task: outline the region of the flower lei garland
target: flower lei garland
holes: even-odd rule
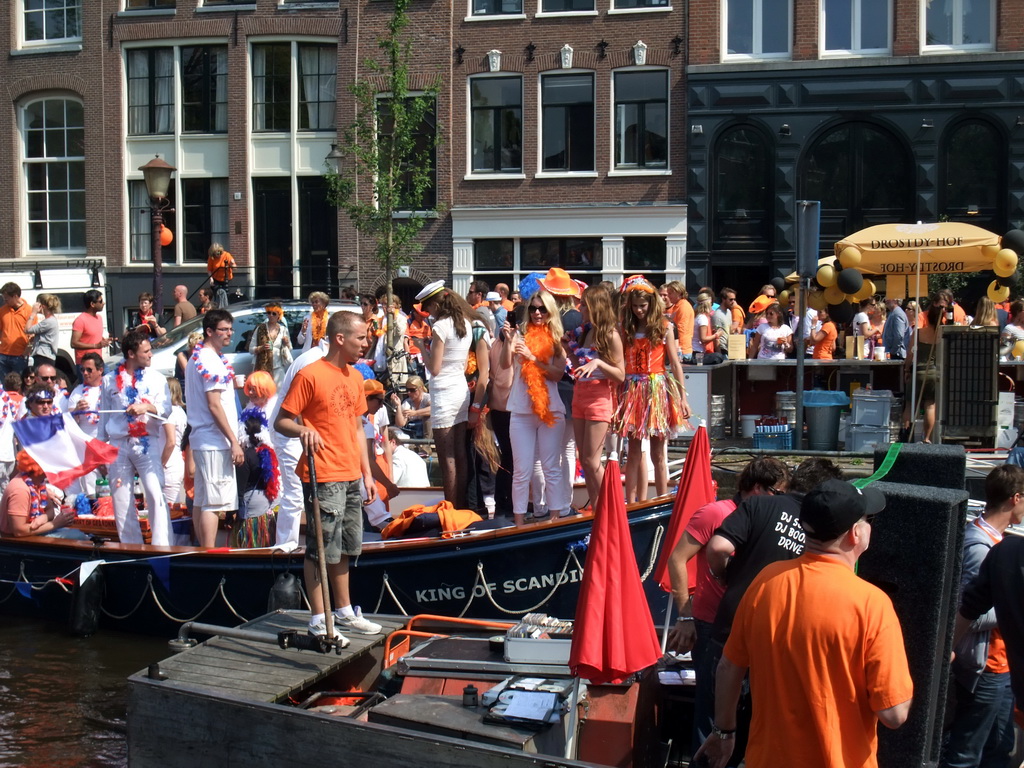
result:
[[[133,372],[130,385],[125,387],[124,376],[127,370],[123,361],[117,368],[115,374],[115,381],[118,392],[124,394],[129,406],[137,402],[148,403],[147,399],[139,397],[138,385],[142,378],[145,368],[138,367]],[[126,417],[128,424],[128,437],[137,438],[143,454],[148,454],[149,446],[149,439],[146,422],[140,421],[138,416],[126,412]]]
[[[31,501],[31,505],[28,519],[32,520],[44,514],[48,501],[48,493],[45,482],[37,489],[31,475],[23,472],[20,475],[30,491]]]
[[[317,310],[312,312],[312,341],[311,346],[316,346],[326,333],[327,317],[327,309]]]
[[[545,373],[536,362],[523,358],[521,366],[522,375],[532,402],[532,409],[542,423],[549,427],[555,426],[555,417],[549,407],[549,396]],[[554,357],[555,343],[549,327],[545,324],[541,326],[528,324],[525,333],[525,343],[533,355],[540,360],[549,361]]]
[[[200,359],[200,354],[204,346],[201,344],[195,347],[191,356],[190,361],[205,382],[211,383],[228,384],[234,379],[234,372],[232,367],[223,354],[219,354],[220,359],[227,372],[222,376],[218,376],[209,371],[202,363]]]

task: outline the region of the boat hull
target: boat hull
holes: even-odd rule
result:
[[[77,588],[79,565],[90,560],[104,560],[100,605],[102,626],[129,631],[159,634],[173,633],[181,622],[195,620],[233,626],[267,612],[269,596],[281,574],[292,574],[301,584],[302,552],[286,554],[261,551],[208,552],[186,547],[137,547],[109,543],[99,544],[35,538],[0,540],[0,612],[67,621],[82,610],[85,593]],[[445,540],[424,539],[368,543],[353,565],[351,583],[353,601],[369,613],[427,613],[507,619],[534,610],[565,618],[574,616],[592,520],[589,516],[532,525],[525,528],[482,531]],[[657,559],[671,513],[672,499],[666,498],[628,512],[633,545],[641,575],[649,574]],[[661,619],[669,598],[647,577],[645,587],[656,621]]]

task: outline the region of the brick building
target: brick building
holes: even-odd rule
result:
[[[366,291],[384,283],[371,249],[325,199],[324,159],[352,117],[351,82],[365,75],[364,59],[379,56],[376,42],[392,10],[386,2],[299,0],[11,0],[0,20],[11,50],[0,69],[9,104],[0,161],[10,182],[0,190],[0,233],[6,246],[0,258],[52,259],[105,258],[115,307],[134,305],[137,293],[153,286],[149,206],[139,167],[157,155],[175,167],[167,224],[175,238],[163,251],[165,290],[182,281],[194,289],[205,279],[206,248],[221,241],[240,263],[239,277],[259,296],[303,296],[310,290],[354,285]],[[637,271],[680,277],[685,270],[686,222],[683,169],[683,6],[664,0],[467,0],[445,4],[419,0],[412,6],[413,86],[440,81],[437,103],[436,197],[440,213],[423,230],[424,252],[398,283],[404,296],[429,279],[452,276],[461,289],[476,275],[493,283],[561,263],[591,281]]]
[[[942,217],[974,223],[1000,234],[1024,223],[1024,61],[1019,0],[998,3],[993,0],[891,0],[877,3],[864,0],[727,0],[691,0],[688,39],[688,267],[691,283],[728,284],[751,296],[766,277],[792,270],[796,241],[794,218],[797,199],[822,201],[821,250],[829,254],[835,240],[864,227],[883,222],[935,221]]]

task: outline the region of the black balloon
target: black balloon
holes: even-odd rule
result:
[[[828,306],[829,317],[838,325],[846,324],[852,320],[855,313],[854,305],[851,302],[845,301],[843,303]]]
[[[1019,256],[1024,255],[1024,230],[1018,229],[1014,229],[1003,235],[1001,242],[1002,248],[1008,248],[1016,252]]]
[[[770,284],[775,288],[777,294],[785,289],[785,280],[781,277],[775,277],[770,280]]]
[[[864,279],[862,273],[854,268],[846,268],[839,272],[837,276],[837,287],[848,295],[856,294],[863,286]]]

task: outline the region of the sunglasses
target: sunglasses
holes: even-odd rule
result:
[[[772,495],[782,495],[786,493],[786,490],[774,487],[770,487],[766,490]]]
[[[548,314],[548,310],[542,306],[530,305],[529,310],[530,314],[535,313]]]
[[[42,404],[51,405],[54,401],[51,399],[37,399],[30,401],[34,404]]]
[[[56,381],[57,377],[55,376],[38,376],[39,379],[43,381]]]
[[[280,317],[280,313],[276,312],[267,312],[267,315],[271,317]]]

